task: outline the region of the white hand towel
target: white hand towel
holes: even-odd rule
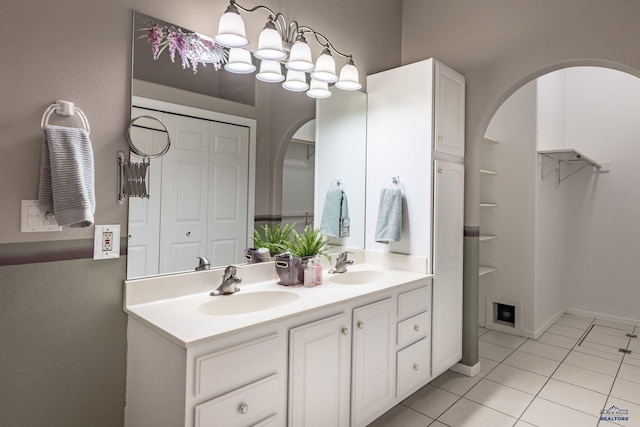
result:
[[[54,126],[46,126],[42,148],[42,152],[39,191],[39,206],[54,212],[58,225],[68,225],[72,227],[87,227],[93,224],[95,211],[94,161],[91,143],[88,132],[84,129]]]
[[[341,188],[330,188],[326,194],[321,221],[321,228],[324,234],[334,237],[340,237],[340,232],[341,218],[348,218],[348,204],[346,194]]]
[[[403,209],[403,199],[401,187],[392,187],[381,189],[380,197],[377,222],[375,234],[375,241],[382,243],[388,243],[392,241],[399,241],[401,238]]]

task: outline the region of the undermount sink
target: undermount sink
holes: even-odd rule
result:
[[[297,294],[286,291],[255,291],[257,292],[239,293],[214,297],[212,301],[205,303],[198,307],[198,312],[208,315],[233,315],[250,313],[269,309],[284,305],[292,302],[299,298]]]
[[[381,282],[389,278],[390,273],[382,271],[368,270],[361,270],[359,271],[348,271],[344,273],[337,273],[330,276],[329,281],[336,284],[350,284],[354,285],[371,284]]]

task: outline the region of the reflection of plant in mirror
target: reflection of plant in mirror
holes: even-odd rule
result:
[[[268,248],[272,257],[280,253],[285,252],[288,250],[292,234],[295,224],[277,224],[272,228],[268,225],[263,225],[261,234],[256,228],[252,237],[251,237],[254,243],[255,248]]]
[[[227,61],[227,52],[210,38],[196,33],[185,31],[180,28],[176,28],[172,26],[160,25],[149,21],[149,27],[141,29],[147,33],[146,35],[151,46],[154,60],[157,60],[159,56],[164,50],[168,48],[171,61],[174,62],[176,52],[181,56],[183,69],[189,67],[196,73],[198,64],[205,66],[211,62],[216,70],[220,69],[221,65]]]
[[[311,257],[317,255],[322,255],[326,257],[328,256],[326,249],[326,245],[328,241],[323,233],[322,233],[320,228],[314,228],[307,226],[301,234],[293,231],[294,235],[292,241],[288,244],[288,249],[292,255],[300,258]]]

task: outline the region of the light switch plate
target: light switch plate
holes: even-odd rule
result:
[[[94,244],[94,260],[119,258],[120,254],[120,225],[95,225]]]
[[[62,227],[57,224],[54,214],[38,207],[38,200],[21,200],[20,232],[44,232],[61,231]]]

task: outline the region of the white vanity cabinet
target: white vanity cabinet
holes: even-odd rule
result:
[[[465,81],[463,76],[441,63],[435,61],[434,86],[434,151],[458,157],[464,157],[465,149],[465,128],[464,124],[465,116]]]
[[[290,362],[289,369],[289,427],[323,427],[329,426],[342,427],[349,427],[350,405],[350,374],[351,344],[350,315],[343,312],[332,316],[313,321],[291,329],[289,333]]]
[[[130,318],[128,328],[129,345],[127,375],[127,403],[125,409],[125,425],[129,427],[248,427],[257,425],[286,426],[286,336],[276,328],[257,328],[249,333],[239,334],[186,348],[182,348],[135,319]]]
[[[393,401],[395,396],[395,374],[394,370],[395,360],[395,325],[396,319],[395,298],[390,297],[380,301],[356,308],[353,312],[352,383],[352,426],[358,426],[365,425],[383,413]]]

